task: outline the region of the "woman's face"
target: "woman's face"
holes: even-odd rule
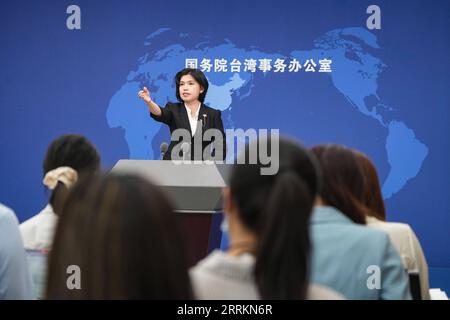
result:
[[[203,91],[203,89],[195,79],[190,75],[185,75],[181,77],[180,81],[179,90],[179,94],[182,100],[187,103],[192,102],[198,101],[199,96]]]

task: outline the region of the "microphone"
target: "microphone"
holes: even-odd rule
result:
[[[207,114],[203,114],[202,117],[203,115],[203,127],[207,126],[206,125],[206,120]]]
[[[189,152],[190,148],[190,144],[186,142],[183,142],[181,146],[183,157],[183,161],[185,161],[185,155]]]
[[[160,159],[162,160],[164,158],[164,154],[165,154],[168,148],[168,144],[166,142],[162,142],[164,143],[161,143],[160,148]]]

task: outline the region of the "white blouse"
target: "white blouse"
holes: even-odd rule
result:
[[[195,133],[197,128],[198,120],[198,116],[201,105],[201,102],[199,106],[197,109],[196,113],[192,114],[191,109],[184,105],[187,112],[188,117],[192,135],[193,137]]]
[[[387,233],[393,245],[397,250],[402,260],[405,269],[411,272],[419,272],[421,291],[422,300],[430,300],[429,291],[428,266],[421,246],[414,232],[408,224],[392,222],[387,222],[379,220],[373,217],[367,217],[366,221],[368,227],[380,230]]]
[[[54,212],[50,204],[48,204],[45,208],[36,215],[31,218],[20,224],[20,230],[24,245],[25,249],[30,250],[50,250],[52,246],[53,238],[55,230],[58,217]]]
[[[231,256],[222,251],[216,250],[195,265],[190,270],[190,276],[195,296],[198,300],[258,300],[260,297],[253,276],[253,271],[255,260],[254,256],[247,253],[239,256]],[[335,291],[324,286],[310,283],[307,294],[307,300],[341,300],[345,298]]]

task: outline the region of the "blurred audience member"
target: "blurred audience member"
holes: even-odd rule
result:
[[[332,288],[341,293],[348,299],[411,299],[407,274],[403,267],[400,257],[385,233],[365,226],[367,208],[358,200],[364,191],[364,182],[355,154],[349,149],[336,145],[322,145],[311,148],[322,168],[324,182],[313,213],[311,226],[313,251],[312,266],[312,281]]]
[[[0,203],[0,300],[13,299],[35,299],[34,290],[27,266],[27,262],[25,252],[19,230],[18,221],[13,211]]]
[[[80,180],[71,190],[59,214],[59,219],[52,250],[50,254],[46,297],[50,299],[190,299],[192,295],[183,245],[175,215],[169,202],[160,190],[142,178],[131,176],[108,175]]]
[[[230,242],[229,249],[225,252],[216,250],[190,270],[195,295],[199,299],[337,299],[343,296],[320,286],[310,285],[309,276],[310,248],[309,227],[309,219],[320,181],[314,158],[309,151],[292,141],[282,139],[279,143],[279,171],[273,175],[265,175],[261,173],[262,164],[234,164],[230,179],[229,188],[224,189],[224,218],[229,231]],[[240,155],[239,163],[255,149],[258,141],[246,146],[245,152]],[[260,143],[269,143],[272,141],[260,138]]]
[[[417,273],[419,277],[421,296],[422,299],[429,299],[428,266],[421,246],[414,232],[408,224],[392,222],[386,222],[386,212],[376,168],[370,159],[363,153],[355,151],[356,156],[360,165],[363,177],[365,181],[364,192],[357,196],[363,196],[359,199],[368,209],[366,218],[367,226],[384,231],[389,235],[392,243],[401,256],[404,267],[411,273]]]
[[[54,210],[64,201],[67,191],[77,180],[79,176],[92,174],[98,170],[100,165],[100,158],[95,146],[83,136],[75,135],[63,135],[52,142],[48,148],[43,164],[43,170],[44,176],[43,183],[48,189],[52,190],[48,205],[40,212],[20,225],[20,229],[25,248],[29,250],[47,250],[51,249],[52,241],[57,218],[57,210]]]

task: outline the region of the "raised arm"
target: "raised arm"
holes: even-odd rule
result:
[[[138,92],[138,96],[145,102],[151,114],[155,115],[156,116],[160,116],[162,112],[161,113],[161,108],[151,99],[149,90],[145,87],[140,91]]]

